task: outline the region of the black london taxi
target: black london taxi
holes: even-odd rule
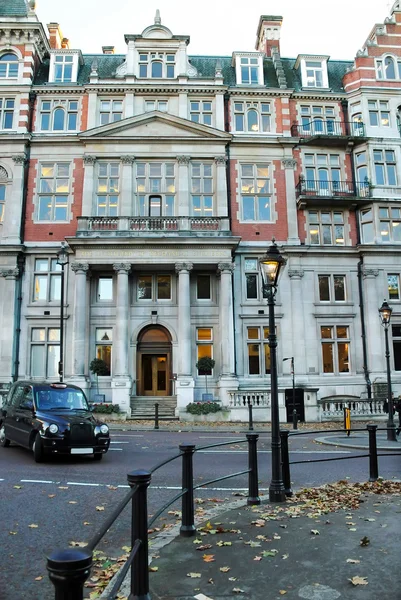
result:
[[[104,454],[108,451],[110,442],[108,425],[97,420],[92,413],[85,395],[82,389],[76,386],[65,383],[53,383],[25,381],[20,381],[13,384],[0,411],[0,446],[7,447],[12,442],[32,450],[35,462],[42,462],[47,455],[84,455],[93,454],[94,460],[101,460]]]

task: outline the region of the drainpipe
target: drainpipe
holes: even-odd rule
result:
[[[359,300],[361,323],[362,351],[363,349],[363,368],[367,389],[368,399],[371,399],[372,395],[372,385],[370,379],[370,375],[368,367],[366,336],[365,317],[364,308],[363,291],[362,278],[363,256],[361,256],[358,265],[358,280]]]

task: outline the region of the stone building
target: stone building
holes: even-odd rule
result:
[[[334,414],[344,399],[352,400],[359,411],[380,414],[381,405],[370,398],[381,398],[386,377],[384,337],[377,311],[385,296],[393,309],[390,335],[392,380],[395,393],[401,393],[401,134],[401,6],[397,0],[384,24],[376,25],[353,61],[335,61],[324,55],[285,58],[280,55],[282,16],[260,16],[254,51],[233,52],[231,56],[190,56],[190,36],[173,34],[162,22],[158,10],[152,24],[139,34],[125,34],[126,52],[119,56],[111,46],[103,46],[101,54],[83,54],[64,37],[58,23],[40,24],[33,0],[2,0],[0,16],[0,385],[25,377],[57,381],[60,350],[61,267],[57,263],[57,253],[64,242],[70,255],[64,281],[64,378],[83,387],[93,399],[98,389],[88,366],[95,357],[104,359],[109,373],[99,378],[100,393],[127,413],[143,413],[158,400],[162,411],[183,414],[188,403],[202,399],[206,375],[195,366],[201,356],[212,356],[216,364],[207,376],[209,392],[228,409],[230,420],[245,419],[247,402],[255,403],[255,418],[264,419],[269,414],[270,382],[267,311],[257,264],[274,237],[287,260],[277,295],[277,320],[280,416],[284,422],[292,412],[292,361],[297,409],[302,419],[311,420]]]

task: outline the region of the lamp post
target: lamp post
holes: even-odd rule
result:
[[[65,275],[64,270],[65,266],[69,264],[69,259],[68,252],[63,241],[60,249],[57,253],[57,264],[61,266],[61,281],[60,304],[60,348],[58,370],[60,382],[63,382],[64,370],[64,302],[65,280]]]
[[[278,394],[277,367],[277,356],[276,354],[277,342],[274,307],[278,280],[281,269],[285,264],[285,259],[280,253],[273,237],[272,244],[264,256],[259,261],[263,284],[263,289],[266,293],[269,309],[269,335],[268,340],[270,351],[271,375],[271,436],[272,476],[269,488],[269,498],[270,502],[285,502],[286,497],[282,474],[280,430],[279,417]]]
[[[295,402],[295,378],[294,361],[294,357],[285,357],[287,358],[283,358],[283,362],[289,360],[291,361],[292,384],[292,417],[293,429],[296,430],[298,429],[298,420]]]
[[[388,410],[387,433],[387,441],[397,441],[396,434],[396,429],[394,421],[394,413],[391,382],[390,359],[390,355],[388,337],[388,331],[390,324],[392,309],[388,304],[386,300],[384,300],[382,305],[379,310],[380,319],[385,333],[385,355],[386,359],[387,381]]]

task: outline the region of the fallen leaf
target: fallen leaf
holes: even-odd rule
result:
[[[119,488],[116,486],[108,485],[110,486],[107,486],[109,490],[116,490]]]
[[[282,595],[288,594],[287,593],[287,591],[285,590],[279,590],[279,594]]]
[[[204,554],[202,558],[203,558],[203,561],[209,563],[209,562],[213,562],[215,561],[214,556],[213,554]]]
[[[36,581],[41,581],[43,578],[43,576],[39,576],[34,579]]]
[[[67,503],[72,504],[77,504],[77,501],[70,501]]]
[[[58,489],[66,490],[69,489],[68,486],[59,486]]]
[[[103,511],[105,510],[104,506],[96,506],[96,510],[99,511]]]
[[[27,526],[30,528],[36,528],[40,527],[36,524],[31,524]]]
[[[288,558],[289,556],[289,554],[285,554],[283,555],[282,556],[283,561],[284,560]]]
[[[11,531],[8,533],[11,535],[17,535],[17,532]]]
[[[53,498],[57,495],[53,494],[49,494],[48,496],[49,498]]]
[[[196,538],[193,542],[194,544],[198,544],[201,543],[202,540],[197,538],[197,540]]]
[[[82,523],[84,524],[82,525],[86,526],[91,525],[91,523],[86,521]]]
[[[70,541],[69,544],[70,546],[75,547],[86,547],[88,545],[87,542],[82,542]]]
[[[366,536],[364,536],[360,541],[360,545],[364,547],[364,546],[368,546],[370,543],[370,539]]]
[[[263,557],[274,557],[278,552],[278,550],[273,549],[269,551],[264,551],[262,554]]]
[[[255,556],[253,560],[256,561],[260,561],[262,560],[262,556]]]
[[[212,544],[203,544],[205,545],[201,545],[196,548],[197,551],[204,551],[209,549],[212,548]]]
[[[354,559],[347,559],[346,561],[347,563],[358,564],[360,563],[360,560]]]
[[[314,529],[312,529],[311,532],[311,534],[316,535],[320,535],[320,532],[318,530]]]
[[[355,586],[358,585],[367,585],[368,583],[367,578],[365,577],[356,576],[351,579],[348,580]]]
[[[159,569],[159,567],[155,566],[151,567],[153,566],[149,566],[149,571],[152,572],[157,572]]]
[[[235,581],[238,579],[235,577],[229,577],[229,581]]]
[[[187,577],[194,578],[200,578],[202,574],[198,573],[191,572],[187,574]]]
[[[13,488],[16,489],[22,489],[23,486],[18,485],[14,485]]]
[[[125,546],[123,546],[122,549],[123,550],[126,552],[131,552],[131,547]]]
[[[233,588],[233,592],[236,593],[245,593],[244,590],[243,590],[239,588]]]
[[[225,566],[222,567],[221,566],[219,570],[224,573],[228,572],[232,569],[229,568],[231,567]]]

